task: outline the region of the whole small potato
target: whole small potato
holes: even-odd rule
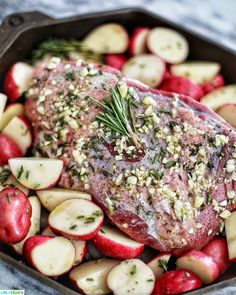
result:
[[[7,243],[17,243],[24,239],[27,234],[31,224],[30,220],[32,212],[31,204],[25,194],[21,191],[15,188],[4,188],[0,193],[0,241]]]

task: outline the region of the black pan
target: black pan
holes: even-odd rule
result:
[[[222,71],[227,83],[232,83],[236,82],[236,52],[203,37],[182,26],[177,25],[158,16],[148,11],[138,8],[129,8],[116,10],[89,14],[61,19],[55,19],[38,12],[33,12],[11,15],[5,19],[0,27],[0,93],[4,76],[9,67],[14,63],[28,58],[33,48],[42,41],[49,37],[73,38],[80,39],[84,36],[93,28],[100,24],[110,22],[117,22],[125,26],[130,33],[137,26],[150,26],[148,27],[161,26],[175,28],[186,37],[190,45],[190,59],[218,61],[222,66]],[[75,295],[79,292],[75,292],[65,276],[56,281],[40,274],[23,263],[6,245],[0,244],[0,259],[45,284],[64,294],[71,295]],[[194,295],[206,294],[231,285],[236,285],[236,266],[232,265],[230,269],[225,274],[221,275],[215,283],[207,287],[204,287],[196,291],[188,293]]]

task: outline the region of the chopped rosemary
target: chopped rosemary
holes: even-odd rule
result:
[[[136,147],[140,149],[140,143],[134,125],[134,121],[131,110],[131,102],[127,102],[124,97],[122,97],[119,91],[117,86],[110,89],[110,94],[111,98],[106,97],[102,103],[95,99],[91,97],[92,101],[96,103],[103,112],[96,117],[97,120],[101,122],[107,127],[114,131],[131,138]]]
[[[164,164],[165,169],[166,168],[170,168],[176,165],[176,161],[172,161],[174,160],[170,161]]]
[[[136,264],[135,266],[134,264],[130,271],[131,276],[132,275],[136,274],[137,270]]]
[[[211,195],[208,191],[207,193],[207,204],[209,205],[211,201]]]
[[[24,171],[24,169],[22,165],[21,165],[18,171],[17,178],[18,179],[20,179]]]
[[[1,184],[5,182],[8,178],[10,174],[10,170],[6,168],[3,168],[1,172],[0,173],[0,182]]]
[[[154,164],[158,161],[159,157],[160,159],[160,154],[156,153],[158,154],[155,154],[155,155],[152,159],[151,161],[153,165]]]
[[[88,278],[85,280],[90,281],[94,281],[94,279],[92,278]]]
[[[66,73],[65,78],[68,82],[70,80],[71,81],[75,81],[76,80],[76,76],[74,71],[70,71]]]
[[[98,217],[102,215],[102,212],[99,210],[96,211],[91,214],[96,217]]]
[[[160,264],[158,265],[164,269],[164,271],[165,271],[169,270],[167,268],[167,262],[168,264],[167,260],[163,259],[159,259],[158,263]]]
[[[95,221],[95,217],[87,217],[84,223],[86,224],[93,223]]]
[[[172,112],[170,110],[164,109],[159,109],[158,111],[159,113],[163,113],[167,114],[172,115]]]

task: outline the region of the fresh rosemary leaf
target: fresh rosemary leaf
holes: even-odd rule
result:
[[[172,161],[174,160],[170,161],[164,164],[165,169],[166,168],[170,168],[174,166],[175,166],[176,162],[177,161]]]
[[[33,49],[32,58],[32,62],[34,62],[41,59],[46,55],[56,56],[68,59],[70,58],[70,53],[75,52],[81,53],[82,56],[86,59],[93,59],[93,58],[99,61],[103,61],[101,55],[94,52],[85,48],[81,42],[77,40],[73,39],[68,40],[64,39],[50,38],[41,43],[34,51]]]
[[[131,107],[131,102],[125,100],[120,94],[119,90],[116,85],[116,87],[110,89],[110,98],[106,97],[102,103],[91,97],[92,100],[103,112],[98,115],[96,119],[101,122],[107,127],[114,131],[126,136],[130,138],[136,146],[136,147],[140,148],[139,138],[138,138],[135,127],[134,120]]]

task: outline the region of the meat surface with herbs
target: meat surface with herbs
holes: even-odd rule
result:
[[[201,249],[218,232],[223,230],[224,219],[228,217],[235,206],[236,172],[235,168],[236,150],[236,132],[213,112],[188,97],[156,91],[123,77],[121,73],[108,67],[78,62],[63,62],[54,57],[46,67],[38,66],[35,72],[34,79],[28,92],[25,107],[27,116],[31,122],[34,132],[34,155],[64,159],[64,169],[59,185],[66,188],[89,191],[95,200],[106,213],[109,219],[124,232],[136,240],[161,251],[173,251],[177,256],[190,249]]]

